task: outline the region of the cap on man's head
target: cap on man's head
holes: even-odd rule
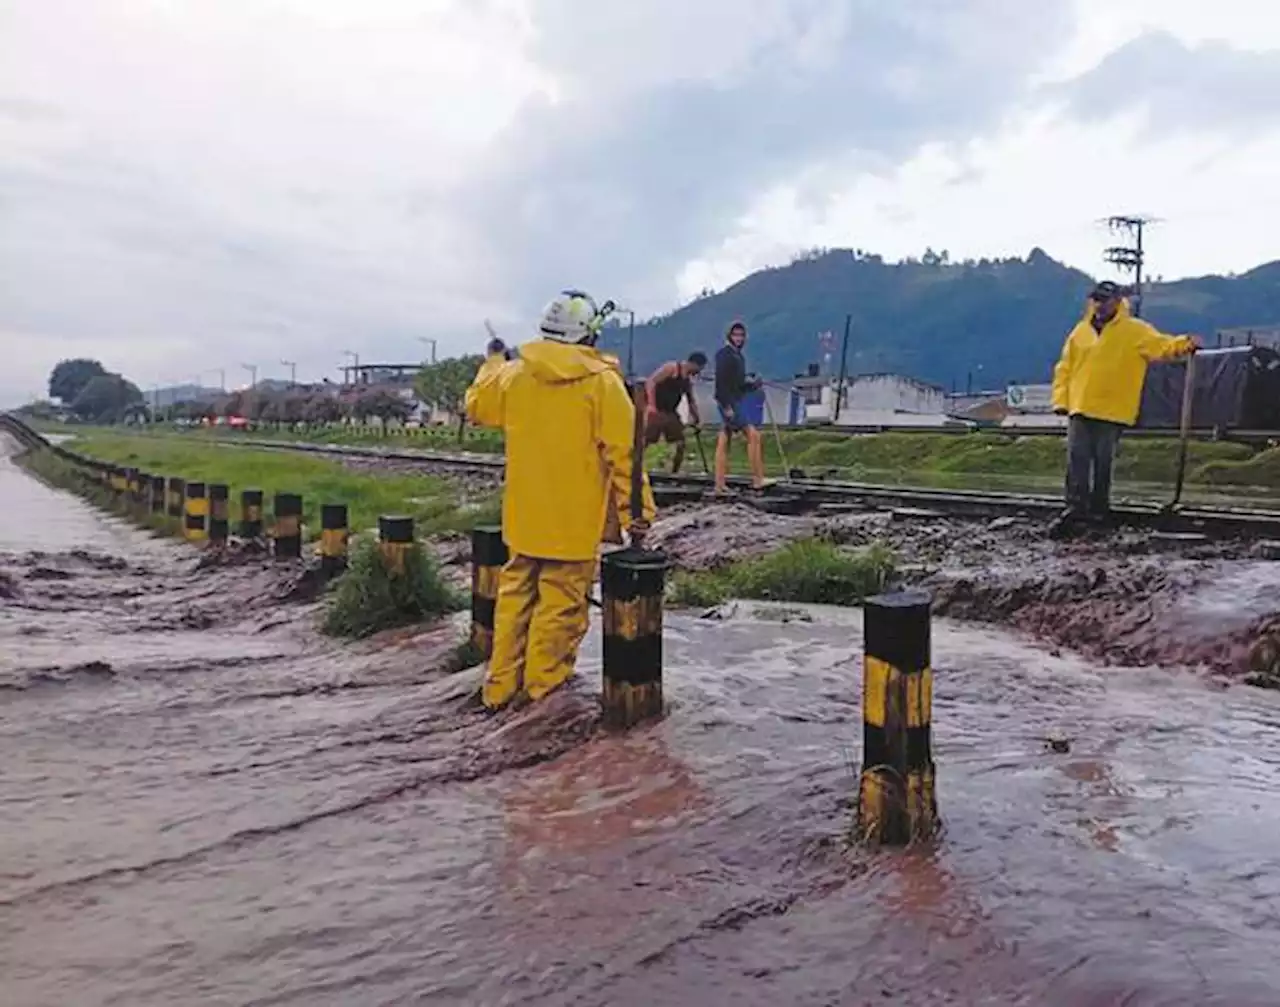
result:
[[[1097,302],[1103,302],[1114,298],[1130,296],[1132,289],[1126,286],[1108,280],[1097,283],[1088,296],[1090,300]]]

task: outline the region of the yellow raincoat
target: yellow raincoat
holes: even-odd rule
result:
[[[1148,323],[1132,316],[1127,301],[1122,301],[1116,314],[1099,333],[1093,327],[1094,304],[1090,302],[1084,316],[1068,335],[1053,376],[1052,400],[1053,408],[1084,417],[1130,426],[1137,420],[1148,362],[1185,356],[1195,348],[1191,337],[1163,335]]]
[[[491,709],[506,704],[522,687],[533,700],[543,697],[572,675],[579,644],[588,627],[588,595],[595,576],[597,556],[611,502],[622,529],[629,529],[634,410],[616,360],[588,346],[545,340],[524,345],[517,360],[507,362],[500,353],[488,357],[466,394],[466,414],[473,423],[503,430],[506,460],[502,534],[511,555],[499,582],[493,651],[484,688],[484,701]],[[643,517],[650,522],[656,512],[646,476],[643,482]]]

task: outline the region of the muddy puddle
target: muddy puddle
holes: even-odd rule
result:
[[[488,718],[469,705],[476,674],[439,671],[456,629],[446,625],[339,648],[311,630],[316,601],[293,589],[299,571],[249,563],[203,570],[184,548],[106,521],[77,501],[32,483],[0,462],[0,513],[8,526],[0,566],[16,591],[0,607],[0,1000],[21,1007],[123,1005],[458,1005],[1275,1004],[1280,986],[1277,850],[1280,701],[1273,692],[1214,688],[1192,673],[1103,666],[1002,630],[943,619],[935,623],[935,740],[946,834],[934,849],[870,855],[845,848],[860,745],[860,618],[856,612],[737,604],[708,617],[671,613],[665,638],[669,717],[624,737],[604,736],[594,723],[600,629],[592,627],[574,687],[531,711]]]

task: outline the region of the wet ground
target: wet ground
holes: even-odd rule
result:
[[[1280,758],[1280,696],[1256,689],[1216,689],[1191,672],[1101,666],[993,628],[941,619],[935,624],[935,736],[945,837],[932,849],[871,855],[845,847],[860,744],[858,613],[735,605],[715,619],[672,613],[665,636],[669,717],[622,738],[597,731],[598,626],[591,631],[574,688],[532,711],[489,719],[468,706],[476,674],[441,672],[455,630],[446,625],[349,647],[319,639],[298,570],[254,563],[202,568],[186,549],[106,521],[77,500],[37,485],[0,460],[1,568],[9,597],[0,601],[0,975],[5,1005],[464,1005],[1275,1004],[1280,996],[1276,771]]]

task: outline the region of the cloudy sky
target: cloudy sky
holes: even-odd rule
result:
[[[1168,277],[1248,268],[1280,252],[1280,4],[1258,0],[443,0],[0,0],[0,405],[38,394],[53,362],[91,354],[146,388],[227,372],[228,383],[288,373],[281,359],[297,361],[299,378],[335,377],[345,349],[379,359],[420,359],[432,337],[442,353],[474,351],[484,342],[483,318],[522,339],[547,296],[570,284],[632,304],[641,315],[666,311],[704,286],[723,287],[751,270],[816,245],[858,246],[894,257],[947,247],[954,257],[1025,253],[1034,245],[1096,274],[1107,235],[1094,221],[1112,212],[1145,212],[1163,219],[1149,237],[1151,270]]]

